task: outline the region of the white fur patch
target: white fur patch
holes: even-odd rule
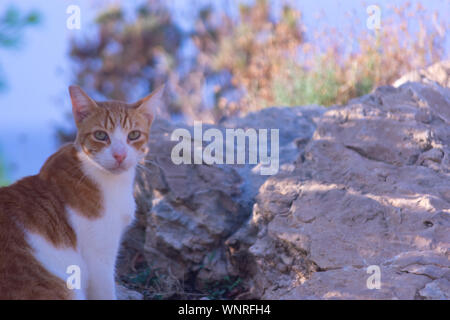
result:
[[[55,248],[52,244],[39,234],[28,232],[26,236],[27,238],[27,242],[34,251],[34,256],[41,264],[45,268],[51,273],[62,280],[66,283],[70,275],[71,274],[66,273],[68,267],[72,265],[80,266],[81,271],[81,289],[72,289],[74,294],[74,299],[85,299],[85,294],[87,287],[87,278],[88,280],[87,270],[80,253],[70,248]]]
[[[125,230],[133,220],[135,209],[135,201],[133,195],[133,187],[135,175],[136,155],[129,150],[131,165],[129,169],[119,174],[110,173],[81,151],[78,155],[83,167],[83,172],[95,182],[103,198],[97,200],[104,206],[99,218],[87,218],[81,213],[69,207],[66,208],[71,225],[76,234],[77,242],[77,250],[56,248],[39,235],[29,233],[28,238],[29,244],[35,251],[35,256],[45,268],[66,282],[70,274],[66,273],[68,266],[73,265],[79,266],[81,270],[81,290],[74,289],[76,299],[115,299],[115,264],[122,236]],[[114,138],[126,139],[126,135],[118,129]],[[108,157],[113,156],[104,154]]]
[[[88,299],[115,299],[115,285],[114,281],[115,271],[115,264],[122,236],[125,230],[133,220],[135,209],[135,201],[133,195],[133,186],[135,174],[135,167],[120,174],[112,174],[98,168],[91,160],[80,155],[83,170],[97,185],[102,195],[103,199],[99,199],[103,205],[103,210],[100,218],[89,219],[69,208],[72,225],[75,230],[83,258],[87,266],[89,274],[89,286],[87,295]]]

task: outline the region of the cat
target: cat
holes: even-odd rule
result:
[[[0,299],[116,299],[115,279],[115,263],[122,235],[134,219],[135,203],[133,196],[133,185],[136,167],[146,154],[150,129],[154,116],[154,108],[161,103],[162,87],[135,103],[129,104],[118,101],[97,102],[92,99],[78,86],[70,86],[69,90],[77,132],[75,141],[65,145],[48,158],[37,175],[24,178],[9,186],[0,188]],[[78,283],[68,281],[70,276],[78,276]]]

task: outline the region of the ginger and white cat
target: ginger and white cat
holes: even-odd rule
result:
[[[115,263],[122,235],[134,218],[135,204],[133,196],[133,185],[137,163],[146,155],[150,128],[153,118],[153,108],[161,101],[162,87],[133,105],[118,101],[100,102],[93,101],[79,86],[71,86],[69,90],[72,102],[72,108],[78,131],[75,142],[64,146],[46,161],[38,175],[27,177],[7,187],[0,188],[0,299],[115,299]],[[70,288],[66,282],[74,265],[80,272],[80,288]]]

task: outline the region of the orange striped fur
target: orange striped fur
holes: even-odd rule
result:
[[[74,299],[74,293],[67,288],[65,280],[45,268],[37,258],[27,239],[28,234],[37,234],[54,247],[76,251],[81,240],[72,222],[74,218],[69,215],[77,214],[93,222],[108,214],[104,212],[104,195],[97,182],[85,172],[82,162],[83,157],[97,169],[111,175],[134,169],[138,160],[145,155],[150,127],[153,119],[151,105],[155,103],[153,94],[133,104],[116,101],[104,102],[96,102],[88,97],[79,87],[71,86],[70,90],[74,115],[78,131],[75,142],[63,146],[47,160],[37,175],[24,178],[8,187],[0,188],[0,299]],[[132,137],[139,136],[136,140],[127,139],[124,144],[136,154],[136,161],[130,164],[131,169],[120,167],[120,163],[107,153],[103,156],[108,162],[103,163],[96,157],[111,146],[113,133],[119,127],[127,134],[133,131],[139,131],[140,135],[134,132]],[[96,131],[102,131],[112,138],[103,141],[96,138]],[[68,206],[74,211],[68,212]],[[122,145],[120,152],[125,152]],[[123,161],[124,167],[128,158]]]

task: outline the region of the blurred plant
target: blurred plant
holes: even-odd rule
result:
[[[446,27],[436,13],[430,17],[420,4],[413,6],[409,4],[384,10],[382,28],[376,31],[367,30],[364,23],[357,21],[356,17],[349,16],[350,29],[339,32],[324,25],[321,30],[311,34],[306,32],[301,13],[291,5],[285,4],[278,18],[274,17],[270,2],[266,0],[255,0],[252,4],[239,5],[239,13],[237,17],[225,13],[219,14],[208,7],[199,9],[193,32],[189,34],[181,32],[162,3],[158,1],[151,1],[138,8],[135,20],[125,21],[123,11],[117,7],[104,11],[97,20],[99,37],[72,43],[71,55],[77,67],[76,74],[78,83],[108,98],[132,100],[139,84],[147,91],[166,81],[170,98],[169,113],[180,113],[189,121],[196,119],[212,122],[232,114],[243,113],[273,105],[294,105],[317,104],[326,105],[341,104],[351,99],[368,93],[377,86],[390,84],[405,73],[415,69],[425,67],[444,58],[444,50],[441,45],[444,41]],[[195,56],[187,59],[180,49],[191,40],[194,46]],[[205,97],[212,86],[213,92],[212,103],[205,103]]]
[[[246,110],[258,109],[271,105],[274,100],[273,84],[287,65],[286,61],[294,61],[299,47],[304,41],[304,35],[300,12],[287,5],[283,7],[281,17],[277,21],[272,17],[269,2],[265,0],[257,0],[253,5],[240,5],[240,12],[237,22],[228,16],[222,16],[222,23],[218,25],[210,22],[215,19],[212,14],[200,16],[199,26],[205,26],[199,29],[194,38],[195,43],[200,51],[200,59],[209,65],[212,70],[216,72],[223,70],[229,71],[232,76],[231,83],[234,87],[241,89],[245,92],[238,103],[228,103],[227,99],[219,93],[218,98],[219,117],[224,113],[232,113],[245,106]],[[202,32],[203,28],[207,32]]]
[[[241,6],[238,21],[233,21],[228,17],[224,17],[224,21],[215,32],[215,38],[201,33],[197,35],[196,43],[202,54],[213,70],[228,70],[232,76],[231,84],[245,93],[237,102],[219,96],[217,105],[220,115],[251,111],[273,105],[283,105],[287,106],[311,104],[331,105],[344,103],[352,98],[369,93],[375,86],[392,84],[396,79],[409,71],[427,66],[444,58],[444,50],[440,43],[444,43],[445,26],[436,13],[429,17],[420,4],[413,6],[407,3],[400,7],[391,6],[392,16],[384,15],[382,28],[375,32],[365,29],[353,29],[339,32],[326,26],[311,39],[305,35],[300,12],[285,4],[280,18],[276,21],[271,18],[269,0],[257,0],[254,4]],[[359,26],[356,17],[349,16],[350,21]]]
[[[0,48],[18,48],[22,42],[23,31],[26,27],[38,24],[41,19],[39,13],[36,11],[32,11],[26,14],[21,14],[17,9],[13,7],[9,7],[7,10],[0,14]],[[5,84],[4,80],[0,79],[0,89],[4,88]]]
[[[91,91],[111,99],[126,100],[135,99],[137,86],[146,93],[167,81],[169,70],[173,69],[177,62],[177,54],[182,37],[181,31],[176,26],[165,8],[154,3],[136,8],[136,19],[128,22],[121,7],[114,6],[100,13],[96,20],[98,31],[94,37],[82,39],[72,40],[70,55],[74,61],[76,78],[77,83]]]

